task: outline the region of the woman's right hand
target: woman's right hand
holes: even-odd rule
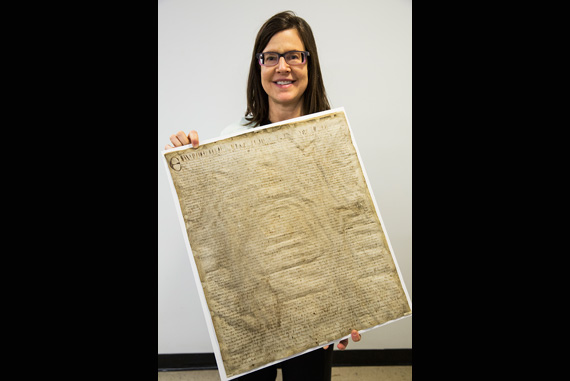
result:
[[[197,131],[190,131],[187,136],[183,131],[179,131],[178,133],[171,136],[170,140],[173,145],[166,145],[164,150],[169,150],[175,148],[173,147],[178,147],[190,144],[192,144],[193,148],[197,148],[199,145],[199,137]]]

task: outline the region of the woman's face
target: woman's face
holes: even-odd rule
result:
[[[280,57],[278,65],[269,67],[261,66],[261,79],[263,88],[268,95],[270,107],[280,106],[293,107],[298,105],[303,99],[303,95],[308,85],[308,70],[307,63],[300,65],[288,65],[285,61],[284,57]],[[291,51],[304,51],[305,47],[296,29],[288,29],[275,34],[262,52],[272,52],[283,53]]]

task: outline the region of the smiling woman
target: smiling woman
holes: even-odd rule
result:
[[[277,14],[269,19],[261,28],[256,38],[251,60],[247,91],[247,105],[246,118],[251,126],[258,126],[289,119],[330,109],[322,77],[316,43],[311,28],[306,21],[289,11]],[[267,62],[259,60],[259,54],[271,52],[283,54],[294,51],[307,54],[301,56],[302,62],[288,59],[287,56],[277,56],[278,61],[276,65],[269,66]],[[291,83],[278,83],[282,81],[291,81]]]
[[[278,122],[331,109],[323,83],[316,44],[311,28],[305,20],[290,11],[279,13],[270,18],[261,28],[256,38],[252,54],[247,89],[247,110],[241,124],[228,126],[221,134],[226,135],[251,128]],[[322,350],[318,350],[281,363],[284,381],[331,381],[333,346],[327,346]],[[200,145],[197,131],[192,131],[187,135],[182,131],[171,136],[170,140],[174,147],[178,147],[190,144],[195,148]],[[238,378],[243,381],[261,380],[266,381],[274,381],[277,374],[277,366],[272,366],[251,374]],[[362,336],[354,329],[351,337],[354,342],[359,342]],[[339,350],[345,350],[349,343],[348,339],[338,343]],[[178,168],[179,163],[171,163],[173,169]],[[166,150],[174,148],[167,144]]]

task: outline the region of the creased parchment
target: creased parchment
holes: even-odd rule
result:
[[[411,314],[411,307],[367,183],[350,131],[344,109],[337,109],[298,121],[251,131],[241,135],[205,144],[196,149],[191,148],[164,153],[178,199],[189,242],[211,317],[227,378],[231,378],[345,337],[354,329],[367,330]]]

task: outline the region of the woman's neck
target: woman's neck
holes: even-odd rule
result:
[[[275,123],[287,120],[298,117],[303,116],[303,98],[296,104],[292,105],[270,104],[269,111],[269,119],[271,123]]]

